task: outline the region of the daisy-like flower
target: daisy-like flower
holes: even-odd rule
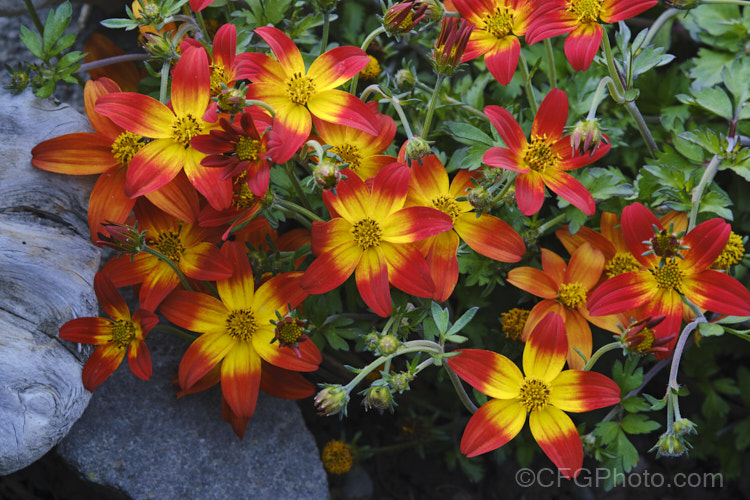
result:
[[[312,253],[318,256],[303,275],[301,286],[311,294],[323,294],[339,286],[356,270],[357,287],[365,303],[380,316],[390,316],[392,305],[389,284],[393,285],[407,293],[421,297],[433,297],[434,289],[427,263],[414,242],[451,229],[451,217],[431,207],[417,206],[404,208],[410,173],[408,167],[395,163],[380,171],[373,181],[371,190],[356,174],[348,173],[347,179],[340,182],[334,195],[330,190],[322,193],[333,219],[327,222],[314,222],[312,229]]]
[[[586,155],[574,157],[569,137],[562,135],[568,118],[569,108],[568,98],[564,91],[552,89],[543,100],[533,122],[529,141],[515,118],[504,108],[492,105],[485,108],[485,113],[508,147],[490,147],[482,159],[487,165],[519,173],[515,181],[516,198],[520,211],[526,215],[533,215],[539,211],[543,203],[545,195],[545,186],[588,215],[595,213],[595,204],[592,196],[581,183],[566,172],[585,166],[599,160],[610,150],[609,143],[603,145],[591,156]]]
[[[59,330],[59,337],[64,340],[98,346],[83,366],[82,377],[84,387],[92,392],[113,373],[120,364],[127,353],[129,367],[134,374],[145,381],[150,378],[152,370],[150,353],[144,339],[159,320],[153,312],[143,309],[136,310],[132,315],[126,303],[111,281],[102,273],[96,273],[94,280],[94,290],[100,305],[111,319],[95,317],[76,318],[65,323]]]
[[[664,327],[667,332],[675,332],[679,329],[683,316],[683,295],[698,307],[721,314],[744,316],[750,315],[750,292],[735,279],[725,273],[709,268],[725,248],[731,232],[730,225],[721,219],[710,219],[698,225],[683,236],[671,233],[664,228],[659,220],[643,205],[635,203],[623,209],[622,226],[625,242],[631,253],[641,263],[642,269],[617,275],[598,286],[588,299],[589,310],[592,315],[607,315],[641,307],[645,315],[654,317],[665,316]]]
[[[132,198],[157,190],[171,181],[184,169],[189,180],[217,210],[226,208],[231,200],[231,180],[221,180],[221,171],[200,165],[204,155],[189,145],[194,137],[207,132],[214,126],[202,119],[210,101],[210,73],[206,52],[201,48],[189,47],[183,53],[173,72],[171,108],[148,96],[136,93],[119,93],[102,96],[96,103],[95,110],[111,119],[115,123],[124,129],[144,137],[153,139],[135,154],[131,160],[127,173],[124,192]]]
[[[406,206],[431,206],[449,215],[453,223],[453,230],[444,232],[421,241],[418,245],[426,256],[435,290],[434,299],[443,302],[450,296],[458,280],[458,271],[457,250],[461,239],[476,252],[492,259],[504,262],[519,262],[526,249],[522,239],[508,224],[496,217],[486,214],[477,215],[469,201],[457,201],[457,197],[466,196],[466,190],[472,187],[470,171],[461,169],[450,184],[445,167],[435,155],[428,155],[422,159],[422,164],[413,161]]]
[[[233,231],[252,220],[263,207],[263,199],[253,194],[249,187],[247,173],[243,172],[232,180],[233,186],[232,202],[228,208],[218,211],[209,205],[202,208],[198,217],[200,227],[214,227],[228,225],[222,236],[222,240],[227,240]]]
[[[209,235],[209,231],[196,225],[187,224],[162,212],[146,201],[139,201],[135,207],[135,214],[141,230],[146,230],[146,244],[171,260],[188,278],[211,281],[229,277],[232,271],[230,265],[212,242],[205,241]],[[138,297],[143,308],[154,310],[165,297],[180,284],[178,276],[170,265],[159,257],[143,251],[135,255],[126,255],[109,260],[102,269],[117,287],[132,285],[142,283]]]
[[[523,373],[509,358],[490,351],[466,349],[459,354],[446,360],[451,369],[474,388],[492,398],[471,417],[462,437],[460,451],[470,457],[489,452],[506,444],[522,430],[528,413],[531,433],[544,452],[569,480],[579,475],[583,460],[583,448],[579,434],[574,424],[565,412],[584,412],[620,403],[620,389],[611,379],[599,373],[587,371],[563,370],[568,349],[563,321],[557,314],[548,314],[537,326],[525,346],[523,354]]]
[[[290,159],[309,136],[312,125],[311,114],[322,120],[353,127],[373,135],[378,135],[377,121],[371,109],[355,96],[336,88],[361,71],[370,61],[364,51],[356,47],[344,46],[331,49],[320,56],[306,69],[300,51],[288,36],[275,27],[259,27],[254,30],[268,43],[276,59],[260,53],[241,53],[237,58],[237,79],[248,79],[253,83],[248,86],[247,98],[260,100],[270,105],[276,111],[269,139],[269,151],[277,163],[282,163]]]
[[[527,20],[532,10],[530,0],[455,0],[453,4],[461,16],[467,19],[474,27],[463,57],[463,63],[483,55],[488,70],[501,85],[507,85],[511,80],[518,64],[520,53],[520,46],[519,37],[525,34],[527,26]]]
[[[322,359],[319,351],[312,342],[300,342],[299,347],[300,357],[291,349],[273,343],[275,327],[271,321],[277,319],[277,310],[282,317],[304,300],[307,295],[299,286],[300,273],[288,273],[276,276],[265,282],[256,291],[252,270],[243,245],[226,241],[221,250],[224,259],[232,263],[233,273],[231,278],[216,281],[219,298],[197,292],[178,290],[169,295],[159,307],[160,312],[169,320],[179,326],[202,334],[187,350],[181,361],[178,373],[179,384],[183,390],[189,390],[219,364],[222,393],[234,416],[245,419],[253,417],[261,384],[262,361],[292,371],[315,371]]]
[[[367,104],[372,110],[377,120],[378,134],[374,136],[355,128],[325,121],[312,117],[315,128],[323,143],[331,146],[329,151],[339,156],[344,163],[348,163],[347,168],[364,180],[374,177],[382,168],[396,161],[395,157],[380,154],[392,143],[396,133],[395,121],[390,117],[377,111],[377,102],[371,102]]]
[[[604,257],[601,252],[586,243],[574,252],[568,265],[558,254],[546,249],[542,249],[542,263],[543,271],[532,267],[518,267],[511,270],[506,278],[508,282],[521,289],[544,299],[532,308],[523,330],[522,340],[526,341],[536,326],[548,313],[553,312],[561,316],[565,324],[565,329],[568,333],[568,363],[571,368],[580,369],[585,363],[576,350],[589,359],[592,352],[592,341],[591,330],[588,324],[590,319],[587,308],[587,298],[590,291],[598,282],[604,266]],[[616,329],[616,325],[611,325],[610,329]]]
[[[526,41],[530,44],[567,33],[564,48],[565,54],[573,69],[577,71],[585,71],[591,64],[600,46],[604,30],[599,21],[606,23],[614,23],[631,18],[649,9],[657,4],[657,0],[534,0],[532,13],[528,21]]]

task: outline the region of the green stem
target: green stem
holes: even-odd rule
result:
[[[207,41],[211,39],[211,38],[205,24],[202,14],[202,12],[196,12],[196,16],[201,32]]]
[[[125,54],[123,55],[110,57],[83,64],[79,67],[79,71],[84,72],[95,68],[131,61],[140,61],[149,59],[151,55],[143,53],[138,54]]]
[[[464,405],[473,415],[479,409],[473,403],[469,397],[456,373],[452,370],[450,368],[446,363],[442,363],[461,401]]]
[[[318,52],[318,55],[322,54],[325,50],[327,46],[329,34],[330,26],[330,12],[327,10],[323,10],[323,30],[321,38],[321,43],[320,48]]]
[[[272,117],[276,116],[275,115],[275,110],[270,105],[263,101],[250,99],[245,101],[246,106],[256,105],[261,107],[268,111]]]
[[[180,269],[175,262],[155,249],[147,246],[142,250],[162,260],[168,264],[173,270],[177,275],[183,287],[189,291],[193,291],[188,282],[186,278]]]
[[[161,103],[166,104],[167,100],[167,96],[169,76],[169,72],[171,65],[171,61],[166,59],[163,63],[160,75],[160,90],[159,99]]]
[[[312,211],[307,209],[288,200],[280,199],[276,203],[281,206],[287,209],[300,214],[312,221],[326,222],[326,221]]]
[[[487,116],[481,111],[467,104],[452,97],[447,95],[443,95],[442,98],[449,104],[460,106],[471,113],[486,120],[488,120]],[[433,89],[421,82],[416,82],[416,87],[427,92],[432,92]]]
[[[198,337],[190,334],[180,329],[167,325],[162,324],[154,327],[151,331],[152,335],[156,331],[161,331],[172,334],[179,337],[187,340],[192,341],[196,340]]]
[[[426,140],[430,127],[432,119],[436,106],[439,93],[445,79],[445,75],[439,74],[429,103],[427,113],[423,127],[421,137]]]
[[[538,108],[538,106],[533,86],[531,80],[527,63],[525,57],[521,51],[519,59],[519,64],[522,74],[524,81],[524,85],[526,96],[533,114],[536,115]]]
[[[707,321],[705,317],[698,308],[691,307],[696,315],[695,319],[684,327],[680,335],[676,344],[672,359],[667,390],[667,396],[671,393],[672,390],[676,391],[680,388],[677,382],[677,375],[682,355],[688,338],[693,331],[697,328],[700,323],[706,323]],[[690,302],[688,305],[692,305]]]
[[[498,194],[493,197],[492,201],[491,206],[493,206],[501,200],[507,193],[514,184],[514,181],[517,175],[516,173],[507,170],[507,175],[508,177],[506,183],[503,187],[498,193]]]
[[[294,189],[304,208],[312,213],[313,209],[311,204],[298,179],[294,171],[294,164],[291,162],[287,162],[285,165],[285,169]]]
[[[721,160],[719,155],[714,155],[706,167],[703,175],[700,180],[698,185],[694,188],[692,196],[689,218],[688,231],[692,230],[696,225],[700,202],[706,188],[716,175]]]
[[[299,222],[308,229],[312,229],[312,223],[307,219],[294,210],[289,209],[283,206],[277,204],[275,209],[291,217]]]
[[[412,139],[413,134],[400,102],[398,98],[394,96],[389,96],[384,93],[377,84],[373,84],[364,89],[360,98],[364,101],[372,94],[377,92],[381,97],[381,98],[386,100],[391,104],[398,115],[408,139]]]
[[[744,0],[702,0],[701,4],[702,3],[704,3],[711,4],[709,3],[720,4],[730,4],[744,6],[750,6],[750,1]]]
[[[27,10],[40,36],[43,36],[44,31],[44,27],[41,21],[31,0],[24,0]]]
[[[586,119],[590,121],[595,119],[598,106],[602,100],[605,87],[609,89],[609,92],[613,99],[620,104],[624,104],[624,98],[618,94],[612,78],[608,76],[604,76],[600,81],[595,92],[590,108],[589,112]]]
[[[582,369],[584,371],[590,371],[593,366],[600,357],[606,353],[617,349],[622,347],[622,342],[616,341],[605,345],[598,349],[591,357],[587,362]]]
[[[547,221],[543,224],[537,228],[537,234],[540,235],[544,234],[547,230],[555,226],[564,220],[566,216],[564,213],[558,215]]]
[[[381,25],[370,33],[366,38],[360,48],[365,51],[372,41],[379,35],[385,32],[385,28]],[[349,93],[355,94],[357,86],[359,73],[352,78],[350,86]]]
[[[624,104],[626,110],[634,120],[639,131],[652,155],[657,152],[658,148],[642,115],[633,101],[629,101]],[[605,31],[602,37],[602,46],[604,50],[608,69],[611,77],[617,90],[619,95],[625,96],[625,89],[615,64],[613,55],[607,32]]]
[[[551,88],[557,88],[557,82],[555,62],[554,54],[551,42],[549,38],[544,40],[545,50],[548,65],[548,69]]]
[[[660,14],[657,18],[652,24],[643,42],[642,47],[647,47],[655,37],[661,28],[673,17],[683,11],[673,8],[669,8]]]

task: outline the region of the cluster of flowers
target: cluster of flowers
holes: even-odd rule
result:
[[[459,277],[457,253],[461,241],[480,255],[506,263],[520,262],[527,251],[523,240],[509,224],[488,213],[468,196],[483,173],[460,170],[452,179],[435,154],[411,154],[420,140],[410,136],[397,158],[383,154],[396,138],[397,124],[373,102],[367,102],[338,88],[364,70],[371,60],[362,49],[344,46],[327,50],[306,67],[301,52],[287,35],[270,25],[253,30],[272,51],[238,53],[235,26],[225,23],[211,40],[182,39],[171,77],[171,100],[166,103],[136,92],[123,92],[115,81],[102,77],[85,84],[85,106],[94,131],[49,139],[32,150],[34,166],[56,173],[100,175],[90,198],[88,217],[93,240],[127,252],[106,262],[93,284],[102,307],[110,318],[77,318],[60,327],[60,338],[99,346],[83,368],[84,385],[93,392],[127,356],[132,373],[147,380],[152,362],[144,339],[159,321],[156,311],[179,327],[199,334],[181,360],[178,377],[180,396],[221,383],[224,417],[241,437],[254,412],[259,389],[283,399],[312,396],[315,387],[298,372],[316,371],[322,354],[306,336],[305,323],[295,309],[309,296],[337,289],[353,274],[363,303],[382,318],[392,314],[391,285],[413,296],[444,301],[451,296]],[[621,391],[610,378],[584,369],[593,352],[590,323],[621,335],[624,346],[633,351],[668,357],[683,319],[691,316],[681,297],[703,309],[729,315],[750,315],[750,292],[723,271],[736,261],[736,237],[723,219],[708,220],[687,232],[687,217],[673,213],[660,219],[636,202],[621,214],[602,213],[600,233],[584,227],[573,235],[564,226],[556,233],[571,256],[569,262],[542,248],[542,269],[518,267],[508,272],[508,283],[544,299],[530,311],[522,329],[524,375],[511,360],[490,351],[467,349],[447,360],[451,370],[491,399],[470,419],[460,447],[470,457],[500,447],[520,432],[528,412],[532,433],[551,460],[571,477],[580,469],[584,454],[576,427],[564,412],[582,412],[618,403]],[[603,37],[600,21],[613,22],[632,17],[655,5],[657,1],[585,0],[453,0],[452,6],[465,21],[446,20],[434,50],[435,68],[447,74],[459,63],[484,55],[487,68],[502,86],[510,81],[519,60],[521,35],[529,44],[569,32],[564,49],[574,70],[588,69]],[[584,147],[564,131],[570,109],[565,91],[552,89],[540,105],[528,139],[509,111],[492,104],[484,112],[506,145],[487,149],[485,164],[515,173],[515,197],[523,215],[535,215],[544,204],[545,186],[590,216],[597,210],[591,194],[567,172],[599,161],[611,148],[605,136]],[[315,161],[313,168],[330,220],[273,193],[272,168],[292,170],[294,156]],[[410,1],[394,6],[384,18],[392,33],[411,30],[434,2]],[[265,217],[275,211],[306,216],[310,226],[279,235]],[[249,255],[271,251],[287,253],[286,272],[252,267]],[[117,288],[137,286],[140,308],[131,314]],[[190,1],[196,12],[212,3]],[[315,259],[305,263],[307,244]]]

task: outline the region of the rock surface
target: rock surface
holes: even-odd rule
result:
[[[229,425],[221,420],[221,395],[218,387],[177,399],[171,382],[188,342],[164,333],[155,333],[148,342],[153,362],[153,377],[147,382],[135,377],[124,364],[97,389],[87,410],[57,449],[60,456],[92,481],[120,490],[136,500],[153,498],[164,499],[248,498],[259,499],[328,499],[327,479],[314,439],[306,428],[297,404],[261,394],[255,415],[250,421],[244,440],[239,441]]]
[[[97,315],[98,309],[92,287],[93,277],[99,265],[99,250],[90,243],[85,209],[92,183],[90,178],[83,179],[49,173],[34,168],[30,162],[30,149],[43,140],[63,134],[91,130],[87,119],[68,106],[36,98],[28,92],[15,97],[0,90],[0,203],[0,423],[0,475],[8,474],[24,467],[39,458],[60,441],[83,411],[90,397],[81,382],[81,366],[89,350],[57,339],[58,327],[73,317]]]

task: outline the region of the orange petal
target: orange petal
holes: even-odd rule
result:
[[[130,161],[127,171],[125,194],[133,198],[150,193],[168,184],[182,169],[185,162],[186,152],[182,145],[169,139],[158,139],[143,147]]]
[[[255,285],[251,266],[243,243],[238,242],[226,241],[221,249],[221,258],[230,265],[230,276],[216,281],[216,287],[220,298],[227,308],[231,310],[248,308],[254,303]]]
[[[303,75],[306,73],[304,63],[300,52],[294,43],[285,33],[278,29],[271,26],[263,26],[255,29],[255,32],[264,39],[279,62],[284,68],[288,74],[299,73]]]
[[[484,60],[488,70],[501,85],[508,85],[512,79],[517,66],[520,54],[520,43],[517,37],[510,35],[500,39],[495,39],[492,49],[485,54]]]
[[[84,89],[84,104],[87,115],[95,131],[112,141],[116,138],[123,132],[122,128],[116,125],[108,118],[96,112],[94,108],[99,97],[111,93],[120,93],[121,90],[117,83],[107,77],[103,77],[96,80],[90,80],[86,82]],[[125,90],[133,93],[135,88]]]
[[[99,317],[85,317],[73,319],[62,325],[59,329],[59,339],[85,344],[98,345],[102,345],[108,343],[112,337],[112,321],[108,319]]]
[[[197,332],[224,332],[226,319],[229,313],[227,307],[219,300],[211,296],[202,293],[182,290],[175,290],[159,305],[159,311],[170,321],[180,327]]]
[[[201,166],[201,160],[207,156],[189,147],[185,152],[185,162],[184,166],[185,172],[192,185],[196,187],[214,209],[219,210],[223,210],[232,204],[232,178],[224,179],[221,169]]]
[[[434,296],[434,285],[431,280],[429,266],[416,246],[409,244],[396,245],[385,242],[381,246],[389,267],[388,276],[391,284],[402,291],[415,296],[428,298]]]
[[[317,370],[322,360],[322,355],[318,349],[312,341],[306,340],[299,343],[299,356],[290,347],[279,347],[278,343],[271,343],[270,341],[273,337],[270,329],[266,329],[259,335],[257,334],[253,336],[253,346],[256,352],[267,362],[278,367],[295,371],[311,372]]]
[[[658,263],[659,257],[653,255],[647,256],[643,256],[644,253],[651,250],[651,246],[643,243],[645,241],[650,241],[654,236],[654,226],[659,230],[664,229],[660,222],[653,214],[653,213],[640,203],[634,203],[623,208],[621,223],[624,239],[628,249],[635,258],[643,265],[647,267],[655,267]]]
[[[262,365],[262,373],[261,377],[260,390],[265,393],[277,398],[295,400],[309,397],[315,394],[315,386],[298,373],[293,371],[283,369],[264,362]]]
[[[580,473],[583,462],[583,449],[580,436],[571,419],[562,411],[552,406],[548,406],[543,409],[532,411],[529,418],[530,429],[535,439],[544,452],[557,467],[564,476],[570,479],[575,477]]]
[[[190,116],[199,121],[205,112],[211,97],[211,71],[208,66],[208,55],[203,47],[194,47],[183,52],[172,73],[172,106],[177,117]]]
[[[114,372],[120,364],[125,355],[125,350],[112,343],[107,343],[96,348],[84,365],[82,372],[82,379],[84,387],[91,393]]]
[[[283,163],[289,160],[297,151],[307,139],[311,131],[312,123],[309,111],[303,106],[291,102],[275,110],[276,114],[269,136],[267,150],[276,163]]]
[[[463,349],[460,354],[446,359],[450,368],[462,379],[479,391],[493,398],[506,399],[518,398],[520,389],[523,384],[523,376],[520,369],[511,360],[504,356],[491,351],[475,349]]]
[[[232,269],[229,261],[222,256],[219,250],[214,244],[207,242],[203,242],[186,249],[179,263],[180,268],[186,276],[194,279],[207,281],[222,280],[232,275]]]
[[[620,388],[614,381],[602,374],[588,371],[567,370],[560,373],[550,384],[550,404],[566,412],[585,412],[620,403]]]
[[[179,366],[178,376],[180,385],[183,390],[188,390],[202,378],[234,348],[241,341],[236,341],[222,331],[215,333],[207,333],[202,335],[191,344],[183,356]]]
[[[236,343],[223,359],[221,366],[221,383],[222,395],[236,416],[243,418],[251,418],[255,410],[261,378],[261,359],[254,351],[251,343],[242,341]]]
[[[341,171],[348,177],[338,184],[335,194],[330,191],[324,191],[323,196],[324,202],[336,212],[332,217],[342,217],[353,224],[368,216],[370,194],[370,190],[364,182],[357,176],[353,174],[348,170],[343,170]]]
[[[95,111],[109,118],[116,124],[124,129],[139,135],[150,138],[171,138],[171,127],[175,117],[174,113],[165,105],[153,98],[139,93],[121,92],[123,93],[113,93],[101,96],[96,102]]]
[[[414,162],[411,167],[411,175],[409,183],[409,189],[417,191],[420,196],[430,201],[449,192],[450,186],[448,175],[445,168],[436,155],[430,154],[422,159],[422,163]]]
[[[530,312],[521,335],[521,340],[526,342],[537,324],[549,314],[554,313],[559,315],[565,317],[567,311],[561,303],[553,299],[545,299],[535,305]]]
[[[453,226],[451,217],[439,210],[429,207],[414,206],[401,209],[386,218],[381,225],[383,232],[382,240],[393,244],[410,243],[450,230]]]
[[[561,257],[553,251],[543,248],[541,251],[541,261],[543,270],[548,276],[552,278],[558,287],[564,283],[566,283],[567,273],[567,265]]]
[[[311,246],[312,254],[319,255],[343,243],[353,241],[352,235],[353,225],[346,220],[340,217],[336,217],[327,222],[314,221],[311,233],[312,237]]]
[[[738,281],[729,275],[713,270],[707,270],[699,274],[683,280],[683,288],[685,296],[698,306],[704,309],[721,314],[725,314],[737,316],[750,316],[750,292]]]
[[[124,299],[107,275],[99,271],[94,278],[94,288],[99,304],[109,317],[115,320],[124,319],[130,321],[131,317],[130,311]]]
[[[592,289],[598,282],[605,265],[605,259],[602,253],[587,242],[572,254],[567,271],[567,283],[581,283],[587,291]]]
[[[567,352],[567,358],[568,366],[572,369],[580,370],[590,358],[592,353],[592,336],[590,326],[584,317],[577,310],[568,310],[565,315],[564,321],[568,347]]]
[[[582,211],[587,215],[593,215],[596,210],[594,199],[588,190],[578,181],[569,174],[562,171],[552,169],[548,169],[542,176],[544,183],[550,190]]]
[[[503,262],[511,263],[520,261],[526,250],[523,240],[513,228],[505,222],[498,218],[487,214],[483,214],[477,217],[475,213],[466,213],[461,215],[455,223],[455,229],[459,236],[475,251],[489,258]]]
[[[562,371],[568,351],[568,343],[563,319],[559,314],[549,313],[536,326],[526,342],[523,354],[523,370],[527,379],[536,379],[546,383],[554,379]]]
[[[311,294],[321,294],[332,290],[342,284],[353,273],[359,262],[363,253],[361,248],[352,241],[341,244],[317,257],[308,268],[302,278],[301,285],[304,290]]]
[[[286,272],[278,275],[263,283],[256,291],[254,303],[254,308],[261,314],[266,314],[275,318],[274,311],[278,311],[282,314],[289,312],[289,306],[293,309],[301,303],[307,298],[308,294],[300,285],[303,272]]]
[[[555,141],[563,135],[564,128],[567,122],[569,110],[569,104],[567,96],[564,91],[557,89],[551,89],[545,97],[540,105],[532,126],[531,134],[532,138],[535,136],[544,137],[551,141]]]
[[[535,214],[540,210],[545,198],[545,185],[543,176],[536,171],[530,170],[528,172],[519,174],[515,182],[516,196],[518,207],[524,215],[530,216]]]
[[[96,239],[96,234],[101,233],[107,235],[108,233],[102,224],[106,222],[124,223],[131,212],[136,201],[124,195],[124,190],[126,175],[126,168],[114,167],[101,175],[97,180],[92,190],[89,202],[88,213],[88,221],[92,239]]]
[[[152,374],[152,365],[150,352],[144,340],[133,339],[130,344],[127,352],[128,362],[131,372],[143,380],[148,380]]]
[[[31,150],[32,157],[31,161],[34,166],[43,170],[71,175],[84,175],[99,174],[119,165],[112,152],[112,141],[103,135],[90,133],[72,133],[49,139],[38,144]]]
[[[392,310],[392,306],[388,276],[388,266],[382,250],[376,247],[365,251],[356,269],[356,279],[357,287],[362,298],[367,305],[377,314],[381,316],[386,317],[390,315]]]
[[[456,255],[460,240],[455,231],[447,231],[431,238],[429,248],[425,256],[429,267],[431,279],[434,286],[434,292],[433,299],[439,302],[443,302],[449,298],[453,291],[457,282],[459,273],[457,257]]]
[[[554,280],[546,273],[538,269],[526,266],[512,269],[507,276],[507,281],[513,285],[527,292],[540,297],[550,299],[556,299],[558,294],[558,287]]]
[[[159,305],[180,283],[179,278],[172,268],[163,261],[159,261],[152,269],[150,274],[144,279],[139,292],[139,300],[142,308],[152,311],[156,309]]]
[[[149,193],[145,194],[146,198],[157,207],[166,213],[186,223],[192,224],[196,222],[199,211],[199,200],[197,191],[187,178],[183,171],[181,172],[169,182],[156,190]]]
[[[499,448],[515,437],[523,427],[526,420],[526,410],[516,399],[510,400],[494,399],[482,405],[469,421],[463,435],[460,446],[460,451],[468,457],[476,456]]]
[[[369,204],[369,214],[376,220],[381,221],[386,219],[390,215],[402,208],[407,195],[410,172],[409,168],[398,163],[394,163],[380,171],[374,179]]]

